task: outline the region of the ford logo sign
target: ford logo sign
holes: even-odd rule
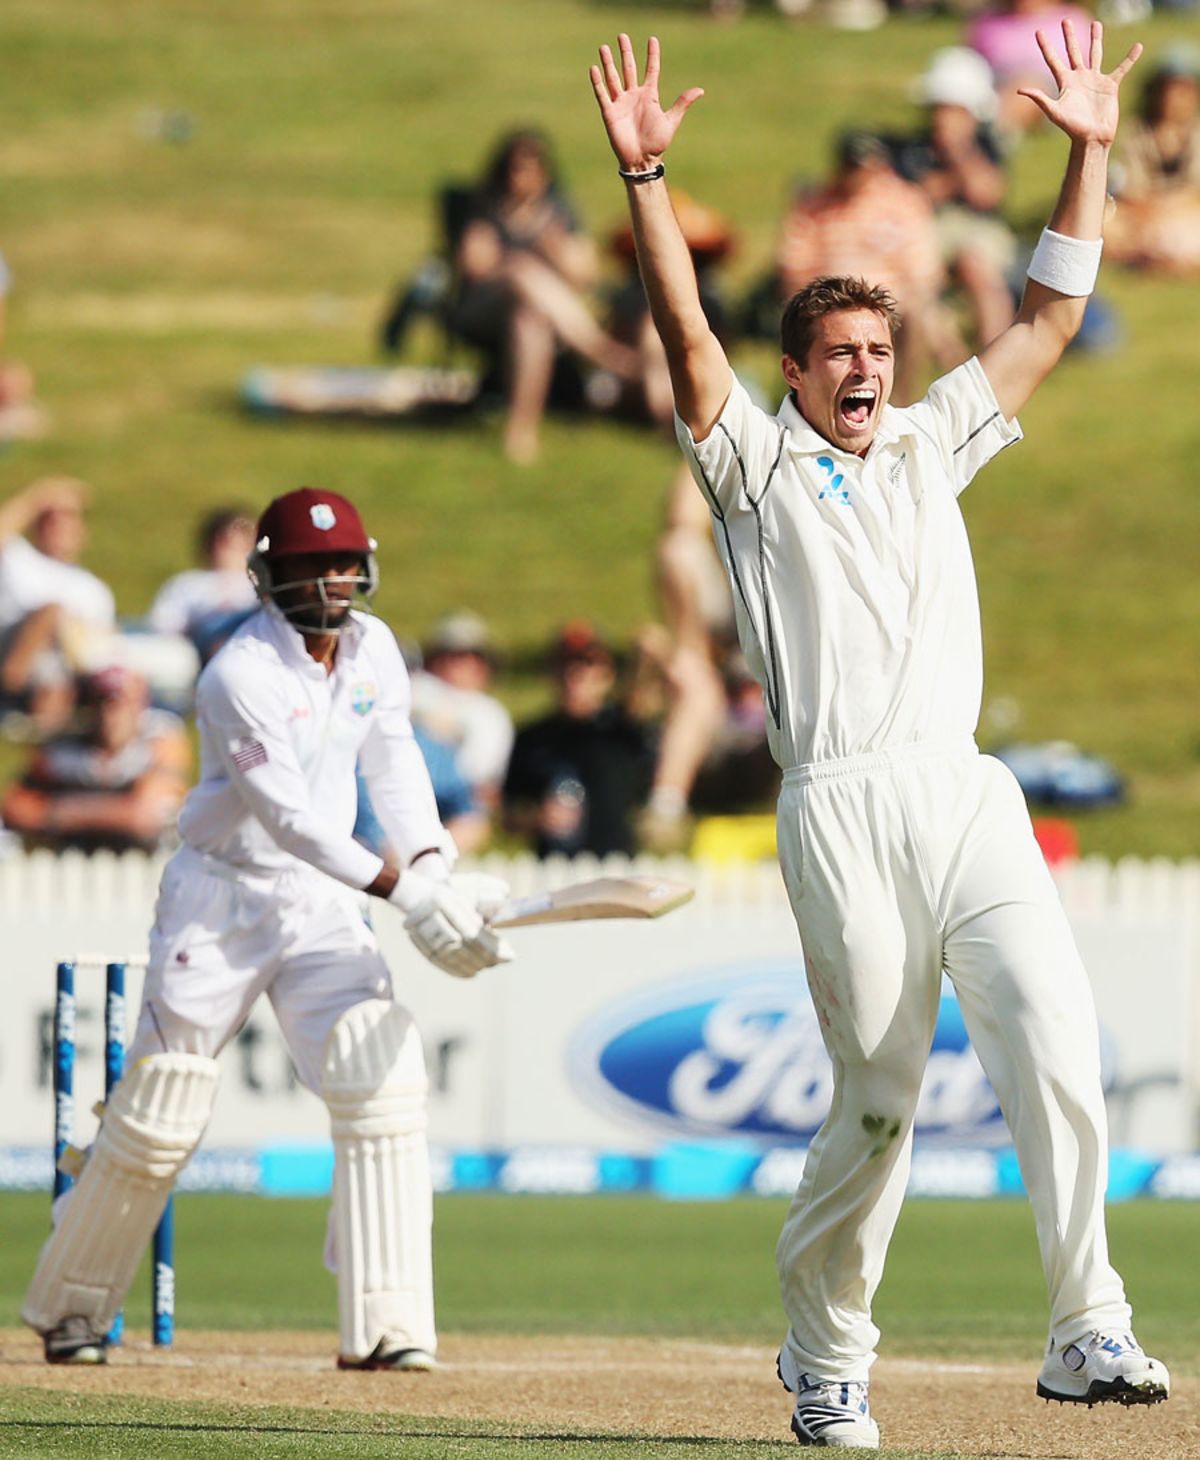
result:
[[[778,961],[675,981],[608,1004],[577,1032],[569,1054],[571,1077],[585,1099],[614,1115],[681,1136],[737,1135],[775,1143],[809,1143],[828,1111],[832,1092],[832,1070],[802,974],[793,962]],[[931,1051],[916,1114],[916,1132],[923,1138],[973,1146],[1006,1144],[1009,1138],[995,1094],[969,1042],[957,1001],[947,987],[941,999]]]

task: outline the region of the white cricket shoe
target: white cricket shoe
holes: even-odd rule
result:
[[[1169,1373],[1162,1363],[1146,1355],[1132,1334],[1093,1332],[1061,1349],[1051,1340],[1037,1383],[1037,1396],[1062,1403],[1085,1403],[1090,1407],[1096,1403],[1114,1402],[1126,1405],[1160,1403],[1169,1397]]]
[[[822,1380],[797,1371],[794,1359],[785,1348],[776,1362],[780,1382],[797,1397],[790,1425],[796,1440],[803,1445],[849,1448],[878,1449],[880,1442],[878,1426],[870,1416],[867,1381]]]
[[[384,1338],[366,1358],[351,1358],[339,1355],[337,1366],[341,1370],[383,1371],[421,1373],[434,1371],[438,1366],[435,1356],[425,1349],[413,1347],[398,1347],[395,1342]]]

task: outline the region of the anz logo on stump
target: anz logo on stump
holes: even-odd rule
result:
[[[833,1075],[802,973],[794,962],[783,960],[675,981],[619,999],[602,1008],[577,1032],[568,1057],[572,1077],[584,1098],[616,1116],[670,1131],[677,1136],[737,1136],[765,1141],[808,1143],[829,1111]],[[969,1043],[959,1007],[948,986],[941,999],[931,1052],[916,1115],[916,1132],[924,1139],[974,1146],[1007,1144],[1009,1138],[996,1097]]]

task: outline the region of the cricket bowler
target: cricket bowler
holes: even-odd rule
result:
[[[972,1043],[1004,1108],[1034,1211],[1050,1306],[1049,1339],[1036,1393],[1065,1403],[1153,1403],[1168,1398],[1168,1371],[1135,1342],[1122,1281],[1108,1261],[1104,1211],[1107,1141],[1097,1024],[1090,987],[1014,777],[974,744],[983,683],[977,586],[958,496],[992,457],[1022,437],[1015,417],[1078,330],[1100,261],[1108,156],[1117,128],[1119,87],[1142,47],[1105,75],[1099,23],[1082,42],[1064,22],[1062,56],[1043,33],[1038,40],[1059,94],[1023,90],[1071,144],[1060,196],[1035,252],[1016,321],[908,409],[891,408],[897,311],[886,290],[858,278],[820,278],[789,301],[782,318],[782,372],[789,390],[776,417],[753,405],[708,326],[665,181],[664,153],[700,89],[685,90],[667,111],[659,103],[660,46],[651,38],[641,82],[628,35],[591,70],[591,82],[628,196],[643,281],[671,369],[678,439],[711,513],[716,541],[733,586],[741,645],[765,693],[771,748],[784,774],[777,815],[780,860],[835,1081],[831,1112],[813,1143],[776,1251],[788,1327],[778,1373],[796,1399],[791,1425],[800,1444],[877,1449],[880,1435],[867,1399],[878,1334],[870,1310],[909,1175],[913,1120],[945,975],[952,979]]]

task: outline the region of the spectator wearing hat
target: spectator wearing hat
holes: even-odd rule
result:
[[[80,733],[63,734],[50,739],[36,751],[25,773],[6,793],[0,811],[5,825],[32,845],[59,850],[67,848],[127,850],[156,848],[173,825],[185,792],[192,759],[183,721],[171,713],[149,708],[147,681],[134,671],[113,664],[82,680],[79,699],[87,721]]]
[[[1200,53],[1192,46],[1177,45],[1160,56],[1145,84],[1139,114],[1128,126],[1112,181],[1119,203],[1105,230],[1108,256],[1138,266],[1165,271],[1190,272],[1200,267]]]
[[[549,658],[557,702],[549,714],[518,729],[504,787],[506,817],[511,830],[531,837],[537,856],[632,854],[635,848],[634,816],[647,795],[655,761],[648,731],[613,700],[617,671],[613,652],[588,623],[576,621],[568,625],[552,645]]]
[[[915,98],[927,111],[927,125],[914,136],[896,139],[891,145],[898,174],[921,187],[932,205],[944,263],[968,299],[978,349],[999,335],[1013,321],[1014,305],[1009,279],[1017,263],[1017,239],[1000,214],[1008,187],[1003,152],[994,126],[999,102],[987,61],[967,47],[953,46],[938,51],[915,87]]]
[[[937,307],[946,277],[931,204],[922,189],[896,174],[888,146],[879,136],[857,129],[844,132],[837,141],[833,177],[823,186],[796,191],[785,216],[776,259],[779,300],[787,300],[816,277],[836,275],[868,278],[888,289],[898,304],[904,327],[897,339],[897,397],[911,398],[931,350],[940,359],[957,348],[949,322]]]
[[[471,789],[474,800],[488,813],[496,811],[514,739],[514,726],[506,707],[490,692],[498,658],[486,622],[475,613],[459,609],[437,620],[422,648],[422,666],[412,672],[412,721],[423,735],[451,749],[458,772]]]

